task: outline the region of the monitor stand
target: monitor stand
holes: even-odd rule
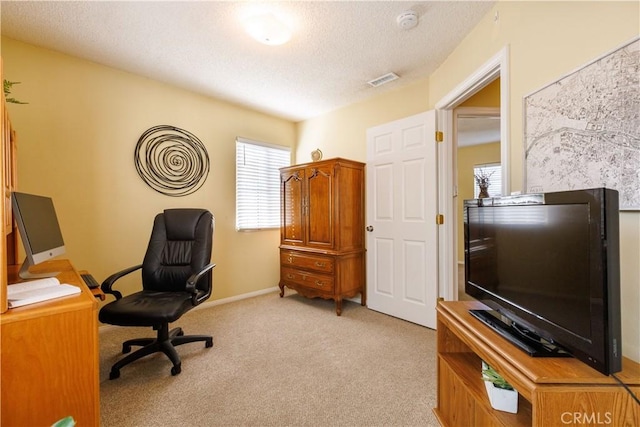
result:
[[[29,271],[29,267],[33,265],[27,257],[23,263],[18,273],[19,277],[26,280],[33,279],[48,278],[57,276],[61,272],[33,273]]]

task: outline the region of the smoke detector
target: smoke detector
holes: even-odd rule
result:
[[[408,30],[413,28],[418,25],[418,15],[415,11],[411,10],[407,10],[400,14],[397,18],[397,23],[400,28],[404,30]]]

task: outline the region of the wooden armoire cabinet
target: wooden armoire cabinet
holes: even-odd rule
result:
[[[364,196],[365,190],[365,165],[359,162],[338,158],[281,168],[281,200],[280,297],[284,296],[285,286],[293,289],[305,297],[331,299],[335,300],[337,316],[341,315],[343,299],[361,294],[361,305],[366,305],[364,228],[365,212]]]

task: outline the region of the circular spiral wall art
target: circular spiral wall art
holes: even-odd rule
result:
[[[159,125],[149,129],[142,134],[137,143],[134,154],[134,160],[137,172],[140,176],[151,188],[160,193],[173,197],[184,196],[194,193],[204,184],[209,172],[209,158],[204,144],[194,135],[187,131],[176,127],[165,125]]]

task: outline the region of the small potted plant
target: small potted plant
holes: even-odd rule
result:
[[[518,407],[518,392],[501,376],[490,366],[483,361],[482,364],[482,375],[491,405],[494,409],[511,413],[517,413]]]

